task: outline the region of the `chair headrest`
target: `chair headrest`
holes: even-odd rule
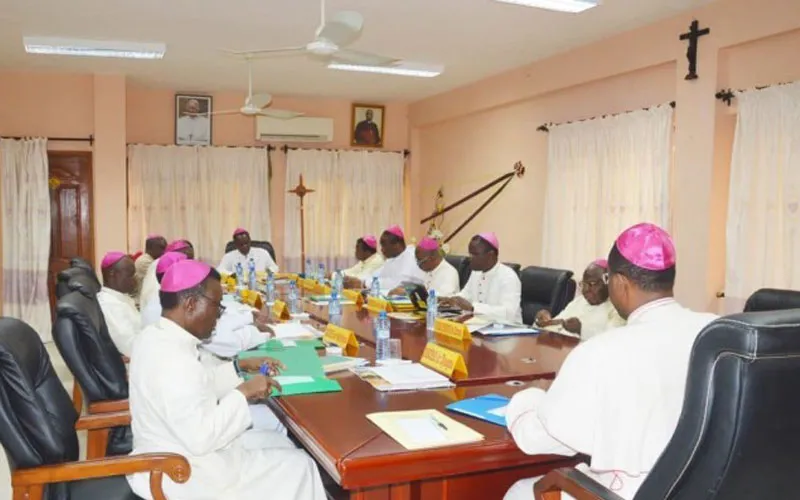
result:
[[[695,344],[695,352],[715,356],[723,351],[752,358],[773,356],[800,355],[800,335],[786,333],[800,330],[800,309],[784,309],[786,310],[741,313],[717,319],[706,327],[699,336]]]
[[[744,308],[744,312],[773,311],[788,309],[800,308],[800,291],[763,288],[753,293],[748,299]]]
[[[522,270],[521,275],[521,287],[522,296],[527,300],[548,304],[550,303],[553,290],[556,290],[560,283],[568,281],[573,275],[573,271],[552,268],[533,266],[529,266]]]
[[[57,276],[58,283],[66,283],[68,289],[72,291],[81,291],[84,295],[93,296],[100,292],[101,286],[94,274],[80,267],[74,267],[61,271]]]

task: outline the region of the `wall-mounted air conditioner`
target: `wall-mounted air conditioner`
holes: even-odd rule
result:
[[[332,118],[308,117],[303,116],[291,119],[281,119],[264,116],[257,116],[256,121],[256,139],[262,141],[299,142],[333,142],[334,123]]]

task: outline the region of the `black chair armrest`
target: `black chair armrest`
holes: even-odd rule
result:
[[[534,485],[534,495],[536,500],[559,500],[562,492],[568,493],[576,500],[623,500],[622,498],[585,474],[573,468],[562,468],[553,470],[547,474]]]

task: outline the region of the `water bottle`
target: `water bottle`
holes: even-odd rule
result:
[[[374,297],[380,297],[380,284],[379,279],[376,275],[372,280],[370,291],[370,295]]]
[[[325,266],[323,263],[319,263],[318,269],[317,280],[320,283],[324,283],[325,277]]]
[[[438,312],[438,302],[435,291],[432,289],[428,291],[426,320],[427,336],[429,341],[434,339],[434,327]]]
[[[235,270],[237,281],[237,287],[243,287],[245,282],[244,280],[243,267],[241,263],[237,263],[236,266]]]
[[[336,270],[333,276],[333,284],[332,289],[341,297],[343,289],[343,278],[341,270]]]
[[[268,271],[267,281],[266,285],[267,303],[274,303],[276,299],[276,292],[274,274],[270,271]]]
[[[386,311],[381,311],[379,315],[375,320],[376,353],[376,361],[386,360],[390,359],[390,321],[387,315]]]
[[[291,280],[288,300],[291,314],[299,314],[301,313],[299,300],[295,282]]]
[[[253,291],[257,290],[257,278],[255,262],[253,258],[250,258],[248,264],[248,281],[249,289]]]
[[[330,322],[335,325],[339,325],[341,322],[342,309],[339,297],[336,291],[332,291],[330,299],[328,305],[328,313]]]
[[[308,279],[314,279],[314,269],[311,262],[311,259],[307,259],[306,262],[305,268],[306,272],[306,276],[304,276]]]

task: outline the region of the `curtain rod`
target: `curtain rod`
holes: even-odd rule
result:
[[[354,151],[377,152],[385,152],[402,153],[404,157],[410,156],[411,152],[409,149],[397,150],[377,150],[361,148],[346,149],[336,148],[307,148],[284,145],[279,147],[271,145],[267,146],[269,151],[280,149],[285,155],[290,150],[308,150],[331,151]]]
[[[758,91],[766,89],[772,87],[782,86],[791,84],[796,82],[781,82],[779,83],[771,84],[769,85],[759,86],[749,89],[739,89],[735,90],[730,88],[720,90],[715,94],[715,98],[725,103],[726,105],[731,106],[734,98],[736,98],[736,94],[739,93],[749,91]]]
[[[537,131],[545,132],[549,132],[550,127],[569,124],[574,123],[578,123],[591,120],[608,118],[628,114],[638,110],[631,110],[622,112],[598,116],[579,120],[563,122],[564,123],[546,123],[538,127]],[[661,106],[660,104],[655,106],[647,107],[640,109],[646,111]],[[676,106],[676,101],[671,101],[668,103],[670,107],[675,108]]]
[[[46,137],[47,141],[68,142],[88,142],[91,146],[95,140],[93,135],[89,135],[88,137]],[[2,136],[3,138],[15,140],[21,140],[31,138],[35,136]]]

